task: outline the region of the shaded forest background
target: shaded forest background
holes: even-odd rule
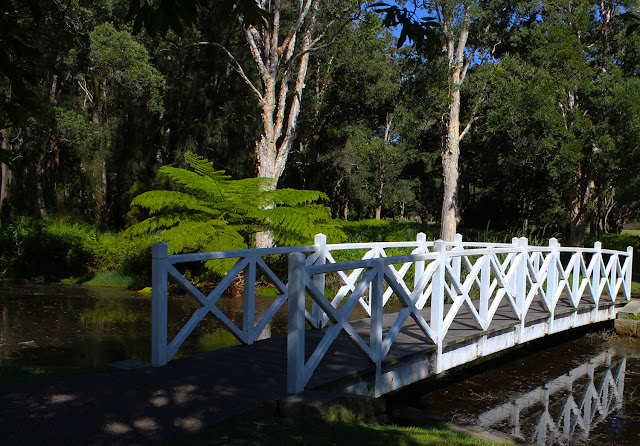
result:
[[[460,230],[482,227],[515,232],[527,228],[561,235],[568,243],[582,245],[586,238],[617,232],[638,219],[640,175],[640,36],[626,33],[627,26],[617,15],[637,7],[634,1],[576,0],[545,1],[423,1],[416,10],[435,19],[441,44],[416,49],[410,40],[398,48],[398,40],[367,5],[349,0],[317,1],[314,43],[308,51],[295,46],[291,67],[308,57],[302,90],[288,89],[283,114],[290,117],[297,97],[300,109],[290,135],[290,150],[277,187],[321,191],[320,200],[335,220],[391,219],[439,224],[444,190],[442,158],[448,146],[452,98],[459,92],[460,159],[456,214]],[[264,103],[251,88],[267,88],[246,37],[248,20],[228,14],[229,2],[171,2],[177,8],[194,8],[185,26],[177,22],[184,10],[160,32],[135,32],[130,0],[36,0],[28,2],[6,0],[0,3],[0,115],[1,149],[0,216],[5,248],[3,268],[21,255],[28,270],[29,243],[42,243],[43,232],[66,233],[65,237],[87,237],[102,248],[101,263],[117,257],[107,245],[121,242],[121,232],[148,217],[148,211],[130,203],[143,192],[174,187],[157,172],[162,166],[187,167],[185,157],[188,152],[204,157],[236,180],[257,177],[259,148],[265,135]],[[462,45],[466,77],[458,82],[451,76],[456,67],[447,57],[447,44],[460,45],[464,29],[468,33]],[[282,2],[281,32],[285,35],[295,26],[298,3]],[[124,249],[134,253],[146,249],[149,243],[130,236]],[[243,227],[246,245],[251,245],[258,226]],[[86,263],[86,253],[65,250],[64,255]],[[282,145],[288,136],[284,133],[272,142]],[[278,70],[273,77],[279,83],[285,74]],[[51,254],[59,248],[39,246]]]

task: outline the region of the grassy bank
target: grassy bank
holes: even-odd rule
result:
[[[255,446],[314,445],[322,446],[343,444],[348,445],[385,446],[392,445],[412,445],[433,446],[446,444],[465,446],[477,445],[492,446],[493,444],[473,437],[457,433],[444,426],[430,428],[402,427],[386,425],[377,425],[354,422],[330,422],[299,418],[271,418],[263,421],[226,424],[204,430],[170,443],[169,446],[200,446],[211,445],[246,446],[251,445]]]

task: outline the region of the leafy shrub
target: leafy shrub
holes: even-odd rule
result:
[[[122,275],[137,276],[138,280],[132,282],[146,283],[150,281],[151,245],[155,240],[150,237],[140,237],[132,239],[124,235],[100,231],[85,222],[68,217],[53,217],[46,221],[26,216],[13,216],[0,226],[0,266],[5,276],[20,279],[43,277],[47,279],[80,278],[88,278],[100,272],[108,272]]]

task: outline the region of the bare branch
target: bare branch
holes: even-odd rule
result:
[[[229,58],[234,68],[245,82],[257,96],[262,103],[263,97],[260,92],[246,75],[241,65],[237,60],[223,45],[213,42],[198,42],[197,45],[210,45],[215,47],[223,51]]]

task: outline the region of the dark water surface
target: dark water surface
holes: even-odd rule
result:
[[[100,367],[113,362],[128,359],[150,360],[151,350],[151,299],[135,292],[114,288],[104,288],[62,284],[27,284],[0,287],[0,365],[41,365],[89,367]],[[238,344],[236,339],[209,314],[197,327],[180,349],[176,357],[185,356]],[[169,297],[169,339],[173,338],[188,319],[198,307],[197,303],[188,296]],[[223,296],[218,302],[218,306],[238,326],[242,326],[242,297]],[[284,308],[279,311],[263,334],[276,335],[286,333],[286,313]],[[258,318],[267,311],[274,297],[258,297],[256,312]]]
[[[610,338],[600,333],[591,333],[576,339],[554,337],[543,344],[535,344],[497,359],[460,371],[450,372],[440,378],[419,383],[388,397],[393,406],[417,408],[451,421],[471,423],[511,434],[525,441],[542,445],[640,445],[640,340],[627,338]]]

